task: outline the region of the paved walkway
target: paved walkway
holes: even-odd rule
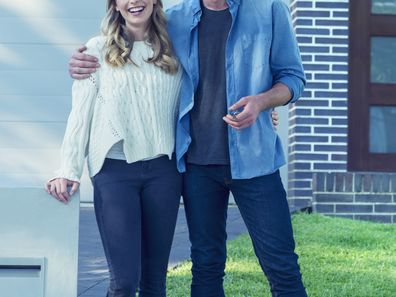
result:
[[[108,277],[107,266],[102,247],[94,215],[93,207],[82,207],[80,214],[79,268],[78,283],[78,297],[104,297],[108,284]],[[189,259],[189,248],[188,233],[184,210],[183,208],[180,208],[169,264],[170,268],[185,260]],[[230,240],[247,231],[238,210],[236,206],[230,206],[228,212],[227,226],[228,238]]]

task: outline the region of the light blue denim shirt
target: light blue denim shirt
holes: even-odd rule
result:
[[[292,26],[288,7],[280,0],[227,0],[232,18],[232,23],[226,46],[225,52],[227,105],[229,107],[243,97],[257,94],[267,91],[276,83],[282,83],[289,87],[292,94],[291,102],[295,102],[300,96],[306,83],[300,55],[294,32]],[[176,131],[176,150],[177,164],[179,171],[184,172],[186,167],[184,157],[191,142],[190,131],[190,112],[194,104],[194,95],[199,81],[198,26],[202,14],[199,0],[186,0],[168,11],[168,29],[176,53],[184,69],[182,86],[180,96],[180,105]],[[237,131],[229,126],[228,133],[231,172],[234,179],[246,179],[273,173],[280,167],[285,164],[285,158],[280,139],[272,126],[270,110],[264,110],[259,116],[254,124],[248,128]]]

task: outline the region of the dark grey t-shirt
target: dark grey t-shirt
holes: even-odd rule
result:
[[[199,81],[197,90],[195,94],[194,106],[191,112],[191,132],[192,142],[187,153],[187,162],[202,165],[229,165],[229,161],[228,138],[227,125],[222,118],[227,112],[226,84],[225,61],[225,48],[232,21],[231,15],[228,9],[220,11],[209,10],[202,5],[202,16],[198,27],[199,33]]]

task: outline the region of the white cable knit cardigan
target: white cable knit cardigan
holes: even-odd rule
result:
[[[174,75],[168,74],[155,65],[145,62],[153,53],[152,48],[143,41],[135,42],[131,55],[132,60],[138,65],[129,64],[122,67],[112,67],[104,61],[104,36],[97,36],[87,42],[87,53],[98,58],[101,67],[87,79],[74,81],[72,89],[72,109],[68,119],[66,130],[61,150],[61,165],[54,178],[64,178],[79,182],[82,173],[85,157],[87,156],[89,173],[91,177],[99,172],[110,149],[117,142],[123,139],[123,150],[128,163],[150,158],[160,155],[168,155],[170,159],[175,147],[175,127],[181,79],[181,71]]]

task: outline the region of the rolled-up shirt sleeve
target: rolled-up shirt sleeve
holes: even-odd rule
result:
[[[274,1],[272,7],[272,16],[273,24],[272,41],[270,61],[274,84],[281,83],[287,86],[291,92],[292,96],[288,103],[296,102],[302,94],[306,83],[306,80],[299,49],[292,24],[289,10],[286,4],[281,1]]]

